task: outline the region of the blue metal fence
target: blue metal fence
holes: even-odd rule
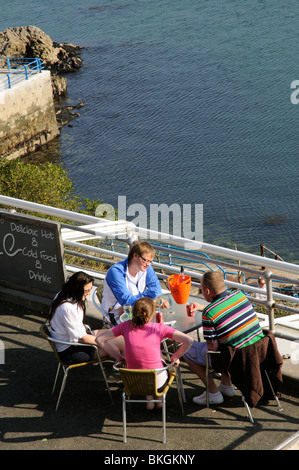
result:
[[[28,80],[29,76],[41,72],[44,67],[42,60],[38,58],[22,58],[4,57],[0,57],[0,91],[5,89],[10,88],[17,83],[23,80]]]

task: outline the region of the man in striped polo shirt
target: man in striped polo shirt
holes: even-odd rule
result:
[[[194,309],[202,311],[203,336],[206,342],[194,342],[189,350],[184,357],[190,367],[206,385],[206,354],[208,349],[214,351],[218,349],[219,343],[236,348],[243,348],[255,343],[264,337],[256,314],[252,306],[245,295],[239,291],[228,292],[225,287],[225,282],[222,273],[218,271],[212,271],[204,274],[201,280],[201,286],[203,297],[210,303],[206,306],[195,302]],[[231,382],[229,373],[226,374],[222,373],[220,387],[218,388],[211,376],[209,376],[209,400],[211,404],[221,404],[224,400],[222,395],[233,396],[235,392]],[[202,405],[206,405],[206,391],[202,395],[194,397],[193,400],[196,404]]]

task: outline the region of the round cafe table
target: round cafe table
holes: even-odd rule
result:
[[[160,296],[160,297],[168,301],[169,305],[169,309],[161,309],[163,315],[163,319],[164,323],[168,323],[176,329],[185,333],[189,333],[195,330],[198,330],[202,325],[202,313],[199,311],[195,311],[193,317],[187,316],[186,304],[177,304],[173,298],[171,293],[167,293]],[[203,299],[196,296],[189,295],[188,303],[196,302],[205,305],[208,303]]]
[[[197,335],[199,340],[198,330],[202,325],[202,313],[199,311],[195,311],[192,317],[187,315],[186,304],[177,304],[173,298],[171,293],[164,293],[159,297],[168,301],[169,305],[169,309],[162,308],[157,309],[162,312],[163,316],[163,322],[170,325],[174,328],[185,333],[189,333],[197,330]],[[191,303],[195,302],[200,303],[207,305],[207,302],[203,299],[196,296],[190,295],[187,303]],[[120,321],[125,321],[130,318],[125,314],[120,315]],[[153,321],[156,321],[154,317]]]

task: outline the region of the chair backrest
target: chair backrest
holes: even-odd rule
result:
[[[45,339],[48,339],[48,336],[50,336],[50,334],[48,326],[46,324],[42,324],[40,328],[40,332],[41,336]]]
[[[103,292],[104,284],[102,284],[98,286],[95,292],[96,292],[97,297],[100,303],[102,302]]]
[[[40,333],[43,338],[47,340],[51,347],[57,359],[61,364],[62,362],[58,354],[55,344],[50,338],[51,337],[49,329],[47,325],[46,324],[42,324],[40,328]]]
[[[121,368],[119,371],[124,386],[124,390],[127,396],[137,395],[155,395],[157,391],[157,375],[155,370],[130,369]]]
[[[132,369],[120,368],[119,371],[124,386],[124,390],[127,396],[137,395],[152,395],[161,396],[167,393],[172,383],[176,376],[176,370],[170,364],[167,368],[169,374],[167,383],[164,386],[163,390],[159,392],[157,389],[157,371],[162,369],[148,369],[144,370],[140,369]]]

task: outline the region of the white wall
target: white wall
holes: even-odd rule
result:
[[[24,155],[56,137],[59,133],[56,117],[53,98],[50,71],[43,71],[34,75],[30,76],[28,80],[24,80],[12,86],[12,88],[0,91],[0,157],[15,158]]]

